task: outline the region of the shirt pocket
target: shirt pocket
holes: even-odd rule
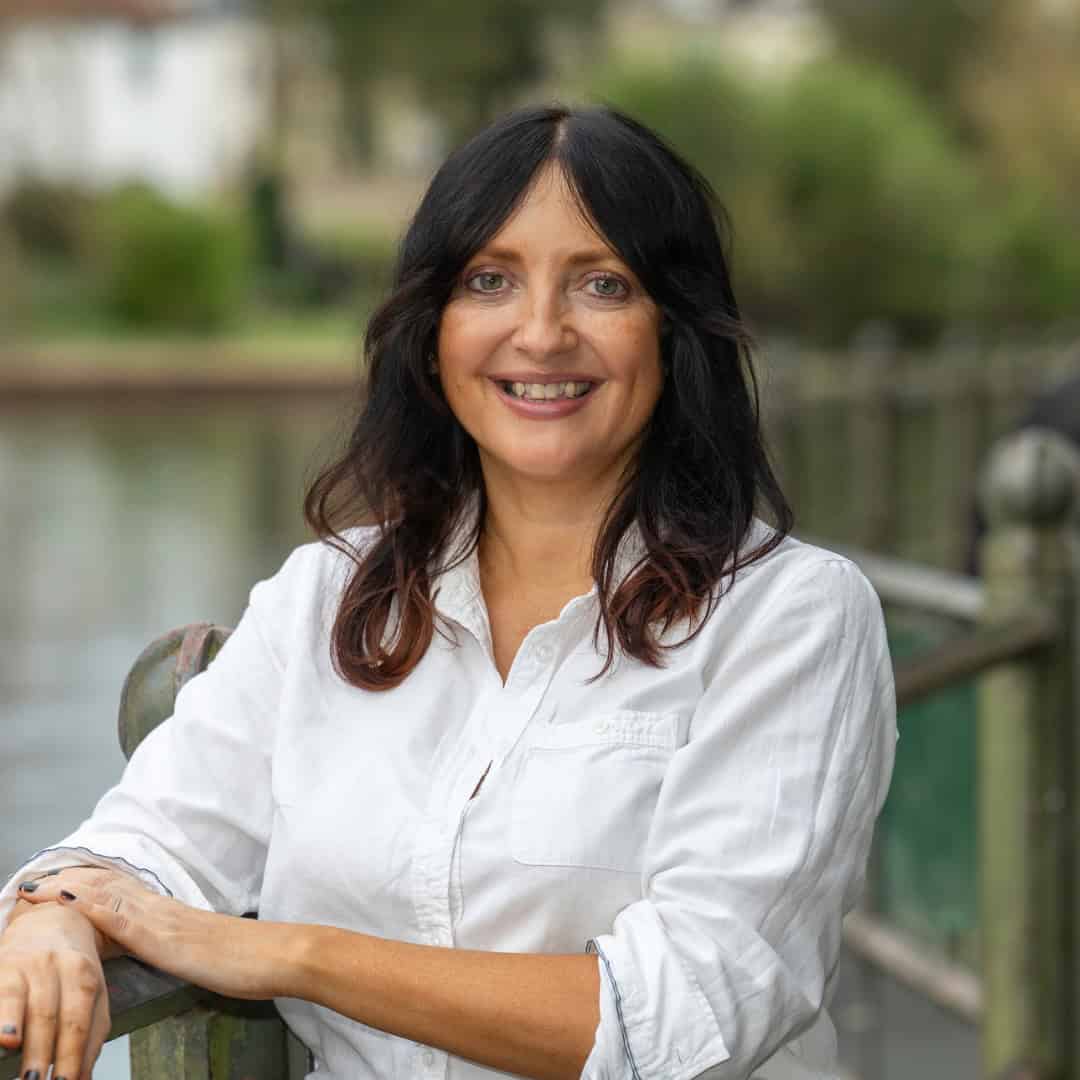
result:
[[[678,714],[614,710],[592,713],[588,717],[542,726],[526,750],[512,793],[509,826],[510,855],[517,862],[529,865],[579,867],[640,873],[644,862],[644,849],[663,777],[678,743],[680,727]]]

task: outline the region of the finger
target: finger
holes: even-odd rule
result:
[[[137,885],[130,875],[107,869],[80,867],[69,867],[49,871],[39,877],[20,882],[17,895],[33,903],[56,900],[61,888],[76,891],[96,890],[106,887],[114,889],[134,885],[138,888],[142,888],[141,884]]]
[[[24,978],[18,972],[9,972],[0,984],[0,1045],[8,1049],[17,1048],[22,1042],[27,990]]]
[[[92,1080],[92,1071],[110,1031],[111,1027],[111,1019],[107,992],[98,997],[95,1007],[91,1033],[91,1037],[86,1046],[80,1072],[78,1076],[79,1080]]]
[[[28,988],[22,1058],[23,1077],[34,1077],[35,1071],[41,1080],[47,1076],[49,1066],[53,1060],[60,996],[59,978],[55,968],[50,964],[35,967],[28,975]]]
[[[88,1042],[91,1038],[95,1007],[103,982],[99,966],[88,955],[75,953],[63,960],[60,966],[60,1000],[54,1064],[54,1080],[71,1080],[81,1073]]]

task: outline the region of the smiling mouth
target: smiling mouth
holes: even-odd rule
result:
[[[580,398],[591,392],[597,384],[587,381],[570,381],[546,383],[529,383],[514,381],[496,380],[500,388],[509,395],[521,400],[537,402]]]

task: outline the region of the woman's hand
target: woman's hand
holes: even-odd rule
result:
[[[77,912],[106,937],[132,955],[168,973],[225,996],[256,1000],[288,995],[289,952],[295,928],[287,924],[263,922],[200,910],[147,889],[134,877],[117,873],[98,883],[69,888],[59,879],[43,879],[26,899],[37,904],[56,900],[66,911]]]
[[[28,912],[10,923],[0,940],[0,1046],[12,1050],[21,1048],[23,1075],[45,1078],[52,1064],[54,1080],[81,1080],[89,1077],[111,1027],[107,990],[93,926],[78,914],[53,904]]]

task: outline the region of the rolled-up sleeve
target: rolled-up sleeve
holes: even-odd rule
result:
[[[843,915],[854,906],[863,887],[874,824],[883,805],[892,773],[897,733],[894,684],[881,605],[872,587],[856,565],[838,556],[802,569],[794,581],[777,580],[762,594],[751,618],[730,629],[735,638],[711,677],[693,716],[687,743],[676,751],[664,778],[646,847],[642,898],[619,911],[610,932],[590,939],[585,950],[598,955],[601,975],[600,1021],[582,1080],[745,1080],[781,1046],[807,1030],[818,1017],[839,956]]]
[[[296,549],[274,576],[254,585],[241,620],[206,670],[185,683],[176,697],[173,714],[141,741],[118,782],[101,797],[89,818],[67,837],[32,856],[0,890],[0,931],[7,923],[15,904],[18,882],[53,868],[74,865],[99,865],[134,874],[148,887],[199,908],[238,915],[257,908],[272,820],[271,761],[282,682],[284,637],[310,545]]]

